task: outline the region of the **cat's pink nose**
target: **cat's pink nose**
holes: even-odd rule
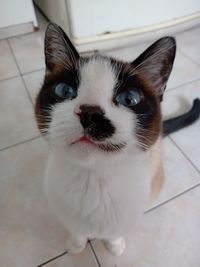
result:
[[[82,111],[81,112],[80,106],[76,106],[74,110],[75,115],[80,116]]]

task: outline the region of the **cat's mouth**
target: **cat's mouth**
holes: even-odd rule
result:
[[[126,143],[125,142],[117,143],[106,142],[98,143],[94,141],[88,137],[84,135],[85,136],[82,136],[78,139],[74,141],[70,144],[71,146],[79,143],[83,143],[100,149],[106,152],[118,152],[122,150],[126,145]]]

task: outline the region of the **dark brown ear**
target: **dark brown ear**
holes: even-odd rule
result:
[[[147,80],[147,81],[156,92],[161,99],[167,83],[169,76],[171,72],[175,56],[176,50],[176,43],[174,37],[165,37],[160,39],[154,43],[146,50],[135,60],[131,63],[135,66],[134,74],[140,73],[143,78]]]
[[[77,61],[79,58],[79,54],[65,33],[58,25],[54,23],[50,23],[47,27],[45,37],[45,59],[47,70],[52,71],[59,68],[68,68],[66,69],[72,68],[76,65]]]

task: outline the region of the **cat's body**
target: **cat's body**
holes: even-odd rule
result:
[[[112,160],[106,162],[100,160],[91,166],[77,166],[76,162],[73,163],[66,158],[59,158],[64,153],[60,151],[52,151],[50,155],[46,173],[46,191],[50,201],[56,213],[69,230],[78,235],[83,236],[87,239],[97,238],[101,239],[112,238],[117,238],[122,236],[134,226],[134,222],[144,209],[149,195],[150,185],[150,175],[147,166],[147,155],[138,151],[138,155],[134,155],[129,153],[120,159]]]
[[[164,177],[162,162],[162,151],[161,147],[162,131],[162,125],[160,103],[172,66],[175,54],[175,42],[173,38],[163,38],[154,44],[132,63],[125,63],[100,55],[96,55],[86,58],[81,58],[63,31],[56,25],[50,23],[46,35],[46,59],[47,71],[44,84],[37,98],[36,112],[39,128],[48,134],[50,146],[49,157],[45,175],[45,191],[51,206],[58,218],[65,226],[68,233],[67,248],[70,252],[78,252],[83,249],[87,240],[95,238],[102,239],[109,250],[116,254],[121,254],[126,246],[123,238],[136,224],[144,212],[149,197],[157,194],[162,186]]]

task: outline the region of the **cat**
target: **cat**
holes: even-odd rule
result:
[[[96,238],[102,240],[106,248],[115,255],[121,255],[125,248],[125,236],[138,225],[150,197],[158,194],[161,189],[164,179],[161,144],[163,132],[163,127],[160,104],[174,61],[176,50],[176,43],[174,37],[164,37],[153,44],[136,59],[132,62],[124,62],[96,53],[85,57],[81,57],[63,30],[56,24],[50,23],[47,28],[45,38],[45,52],[46,72],[43,85],[36,99],[35,112],[39,129],[48,138],[49,146],[49,155],[45,173],[44,184],[45,192],[50,206],[66,229],[66,248],[69,253],[78,253],[83,250],[88,240]],[[164,135],[190,124],[198,118],[200,111],[200,102],[197,98],[192,110],[187,115],[187,121],[184,116],[173,119],[164,123]]]

